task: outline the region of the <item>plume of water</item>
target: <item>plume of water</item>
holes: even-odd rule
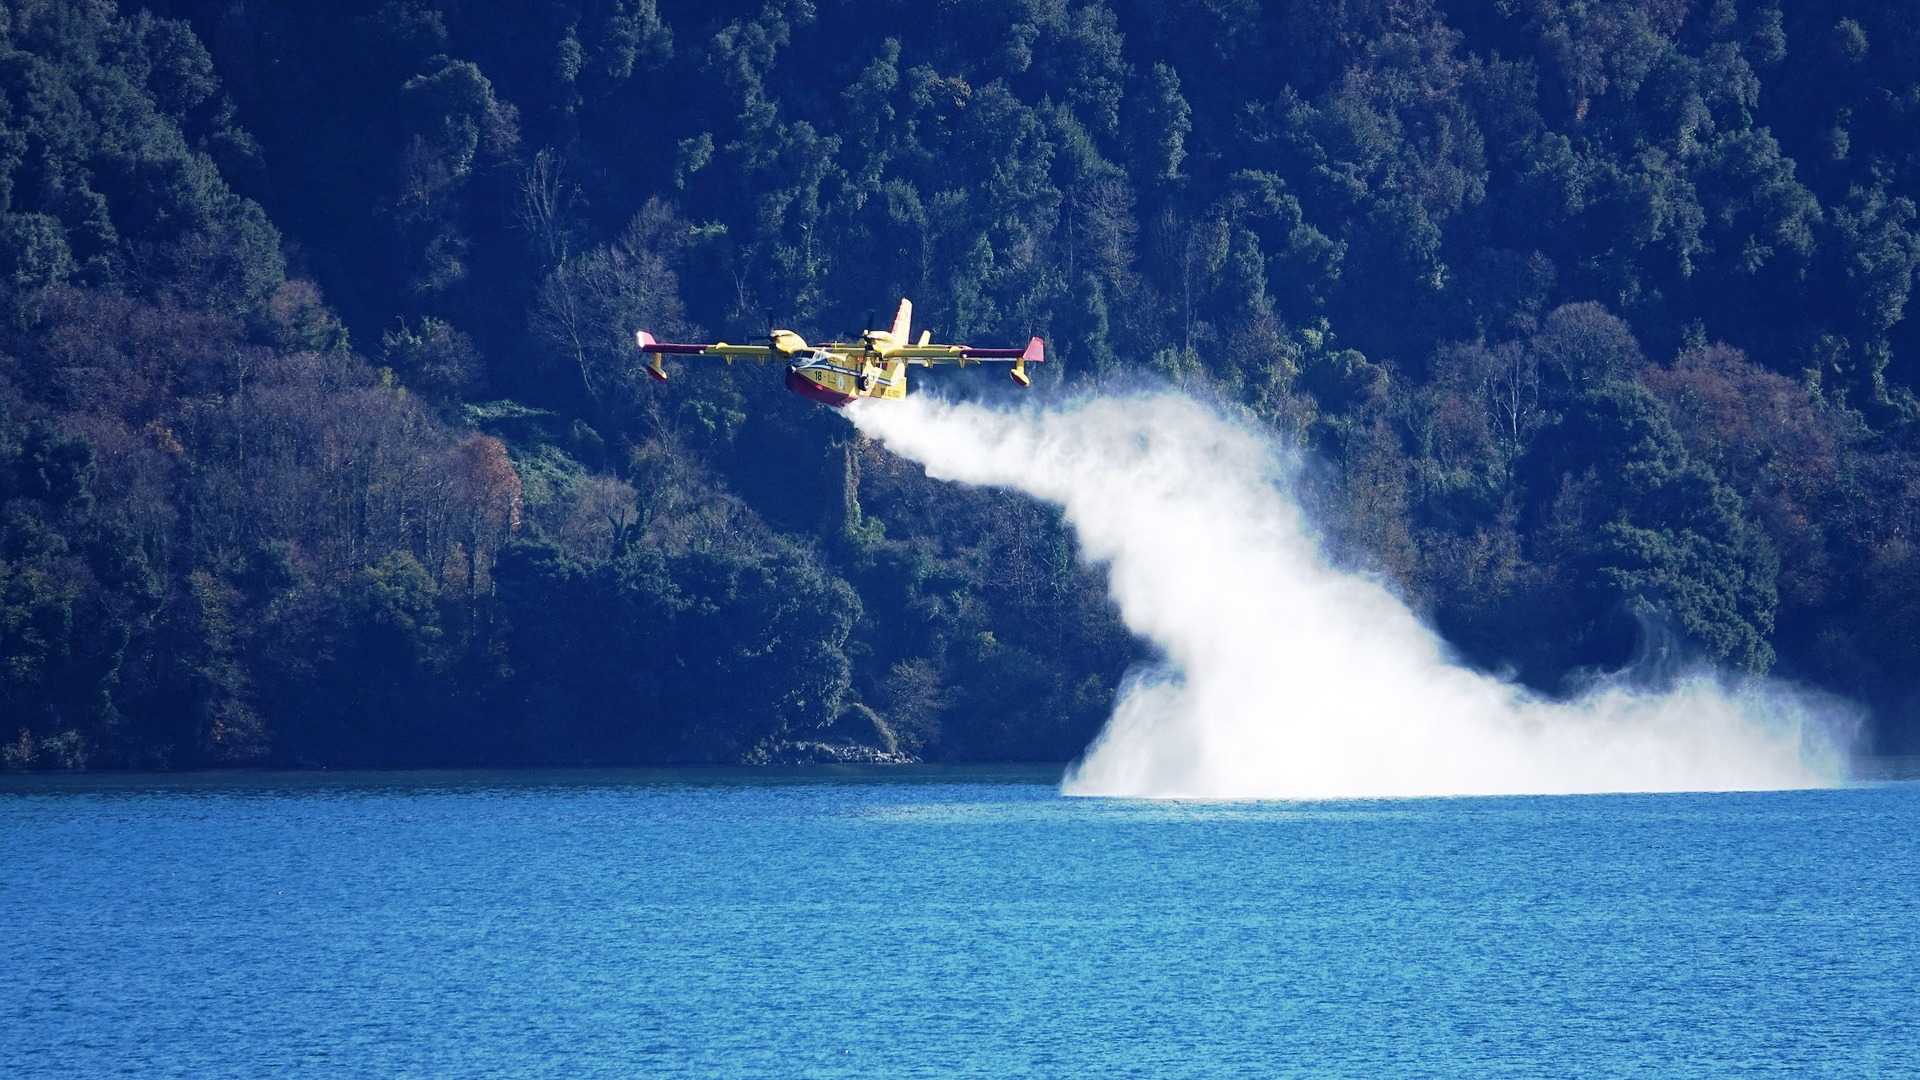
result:
[[[1283,798],[1678,790],[1742,790],[1819,786],[1844,779],[1846,707],[1764,680],[1729,682],[1703,673],[1656,693],[1618,682],[1571,701],[1554,701],[1455,663],[1444,643],[1379,581],[1330,566],[1291,494],[1286,456],[1275,442],[1184,396],[1162,392],[1007,411],[922,397],[847,410],[856,426],[940,479],[1020,490],[1062,506],[1087,559],[1109,565],[1111,593],[1126,624],[1164,649],[1165,662],[1130,674],[1106,727],[1063,783],[1069,794],[1197,798]]]

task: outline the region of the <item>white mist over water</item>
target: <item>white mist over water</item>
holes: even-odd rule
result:
[[[1182,395],[1159,393],[1005,411],[920,398],[848,407],[859,429],[944,480],[1017,489],[1062,506],[1089,560],[1109,564],[1111,593],[1127,626],[1163,647],[1167,663],[1131,673],[1105,729],[1063,783],[1068,794],[1176,798],[1290,798],[1688,790],[1751,790],[1826,786],[1844,780],[1852,716],[1845,707],[1761,679],[1727,683],[1703,674],[1660,694],[1605,686],[1571,702],[1556,702],[1454,663],[1444,643],[1380,582],[1330,567],[1290,492],[1285,460],[1275,442]]]

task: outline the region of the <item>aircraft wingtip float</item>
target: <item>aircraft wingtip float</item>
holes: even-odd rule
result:
[[[906,369],[910,366],[965,365],[984,362],[1012,362],[1011,379],[1023,387],[1030,385],[1026,364],[1044,362],[1044,340],[1034,336],[1024,348],[978,348],[970,346],[932,343],[930,331],[923,331],[917,341],[911,340],[911,302],[903,298],[890,329],[865,329],[857,341],[810,344],[792,330],[769,328],[766,345],[662,343],[643,330],[635,334],[640,350],[652,357],[646,372],[661,382],[669,377],[661,361],[668,354],[716,356],[728,361],[783,359],[788,363],[786,387],[802,396],[840,408],[862,397],[889,400],[907,395]]]

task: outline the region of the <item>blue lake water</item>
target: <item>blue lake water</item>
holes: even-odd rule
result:
[[[0,1076],[699,1076],[703,1077],[1864,1076],[1910,1074],[1920,1050],[1920,781],[1892,780],[1814,792],[1284,803],[1174,804],[1060,798],[1054,771],[935,770],[0,778]]]

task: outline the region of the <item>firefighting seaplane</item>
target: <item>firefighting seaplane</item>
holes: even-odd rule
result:
[[[663,381],[669,377],[662,363],[664,355],[677,354],[721,357],[729,363],[741,358],[757,360],[781,359],[787,362],[786,388],[806,397],[840,408],[861,397],[889,400],[903,398],[907,392],[907,367],[1012,361],[1011,379],[1023,387],[1030,385],[1026,364],[1044,362],[1044,342],[1034,336],[1024,348],[977,348],[972,346],[931,343],[931,331],[923,331],[916,343],[910,338],[911,302],[903,297],[890,329],[864,329],[857,341],[810,344],[792,330],[769,328],[766,345],[662,343],[643,330],[636,333],[639,349],[653,358],[646,370],[651,377]]]

